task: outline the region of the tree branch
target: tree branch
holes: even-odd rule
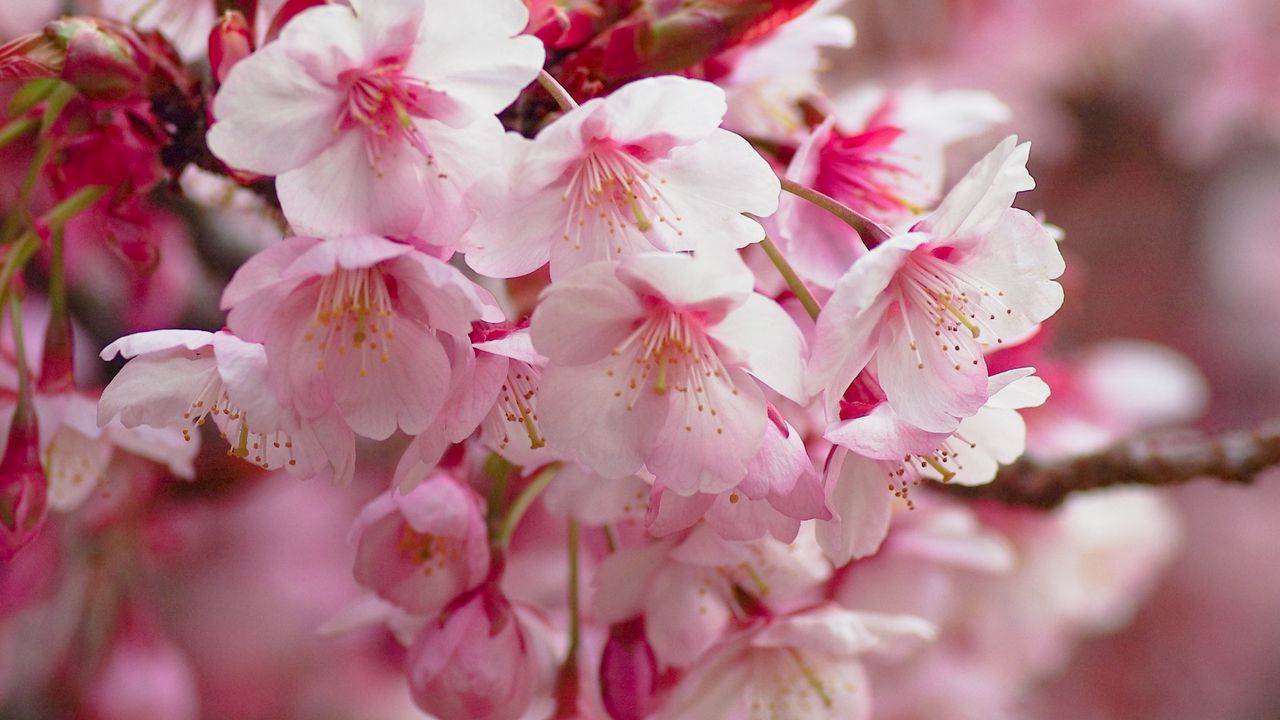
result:
[[[988,498],[1007,504],[1051,509],[1063,502],[1071,493],[1120,485],[1164,486],[1182,484],[1199,478],[1216,478],[1224,483],[1250,484],[1263,469],[1280,465],[1280,421],[1271,421],[1257,428],[1207,435],[1193,431],[1177,431],[1126,440],[1094,453],[1048,462],[1025,457],[1001,469],[993,483],[974,487],[949,486],[954,495],[970,499]]]

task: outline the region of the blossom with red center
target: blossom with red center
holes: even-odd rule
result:
[[[944,151],[949,144],[981,133],[1008,117],[1008,109],[986,92],[957,90],[933,93],[917,86],[890,93],[881,88],[862,89],[837,105],[837,112],[803,138],[787,170],[787,177],[839,201],[872,220],[894,228],[910,221],[939,199],[944,178]],[[810,203],[795,197],[785,197],[780,201],[775,233],[780,247],[801,275],[822,287],[831,287],[856,259],[867,251],[862,237],[842,221]]]
[[[398,428],[414,436],[429,427],[450,393],[452,369],[440,335],[466,339],[473,321],[502,319],[492,297],[452,267],[406,244],[368,235],[334,240],[294,237],[273,245],[244,264],[229,283],[222,298],[223,307],[230,310],[227,324],[238,336],[265,345],[269,381],[281,403],[298,411],[304,420],[325,416],[333,406],[356,434],[375,439],[386,439]]]
[[[532,143],[522,147],[511,170],[510,187],[480,202],[482,213],[468,237],[467,262],[479,272],[496,277],[523,276],[550,261],[552,276],[557,278],[585,264],[651,250],[682,251],[714,246],[736,248],[760,241],[764,235],[758,223],[741,213],[765,216],[776,210],[780,186],[770,166],[741,137],[718,128],[725,112],[724,92],[712,84],[666,75],[630,83],[605,98],[588,101],[547,126]]]
[[[889,403],[903,422],[929,432],[949,432],[986,403],[989,396],[984,351],[1024,335],[1057,310],[1063,299],[1061,286],[1052,280],[1063,272],[1063,261],[1055,241],[1034,216],[1010,207],[1014,195],[1035,185],[1024,167],[1030,147],[1010,137],[984,158],[957,184],[935,211],[914,225],[910,232],[893,237],[864,256],[840,280],[818,321],[808,371],[809,390],[823,393],[829,418],[855,377],[871,362]]]
[[[594,263],[549,286],[532,318],[531,331],[535,347],[549,359],[540,394],[540,424],[552,449],[574,458],[607,478],[630,475],[645,467],[666,487],[677,494],[718,493],[740,484],[761,442],[768,422],[764,386],[802,402],[799,360],[804,341],[795,323],[774,301],[752,292],[752,276],[736,255],[643,253],[616,263]]]
[[[309,9],[290,20],[278,39],[235,65],[214,101],[215,122],[207,138],[213,153],[234,168],[277,176],[277,189],[285,214],[296,230],[329,236],[364,233],[404,236],[412,234],[440,245],[449,245],[471,223],[471,212],[462,199],[502,132],[493,115],[503,109],[538,74],[544,56],[540,41],[528,36],[513,37],[526,25],[527,10],[518,0],[474,0],[464,13],[457,4],[440,0],[364,0],[345,5],[324,5]]]

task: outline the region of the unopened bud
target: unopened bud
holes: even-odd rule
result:
[[[47,480],[40,461],[38,427],[35,415],[27,402],[20,401],[9,434],[3,455],[0,459],[0,556],[7,560],[17,554],[39,534],[47,514]]]
[[[215,79],[220,83],[224,81],[233,66],[253,52],[253,38],[251,29],[244,15],[236,10],[224,12],[211,32],[208,41],[209,62]]]
[[[613,625],[602,654],[600,670],[601,696],[607,712],[613,720],[642,720],[651,713],[655,705],[654,699],[657,682],[657,665],[654,653],[646,638],[643,617],[633,619]]]

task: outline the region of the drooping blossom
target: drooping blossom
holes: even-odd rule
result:
[[[833,720],[861,720],[871,717],[871,691],[860,657],[882,645],[892,648],[932,639],[936,631],[932,624],[912,616],[854,612],[830,604],[770,621],[721,646],[681,680],[657,717],[673,720],[707,718],[746,720],[768,713],[769,717],[787,720],[826,718]]]
[[[817,524],[817,537],[824,551],[837,566],[875,553],[887,534],[896,498],[912,509],[911,489],[927,481],[974,485],[990,482],[1001,464],[1011,463],[1021,455],[1026,445],[1026,425],[1017,410],[1042,405],[1049,395],[1049,387],[1025,368],[990,377],[988,402],[971,417],[964,418],[953,433],[928,433],[901,421],[889,403],[881,401],[830,427],[825,437],[835,445],[826,467],[826,491],[834,519]],[[864,386],[866,394],[876,394],[875,380],[861,377],[854,384]]]
[[[354,467],[354,438],[349,428],[333,414],[304,421],[286,407],[282,407],[268,388],[268,361],[264,348],[225,331],[165,330],[132,334],[116,341],[101,351],[104,360],[120,355],[131,359],[104,390],[98,405],[98,424],[106,426],[117,421],[125,427],[180,428],[187,441],[197,437],[198,428],[211,419],[229,444],[229,453],[267,469],[284,469],[301,477],[326,476],[342,484],[350,480]]]
[[[480,498],[470,488],[448,475],[438,474],[404,494],[394,490],[379,495],[362,510],[352,534],[357,540],[355,579],[382,598],[411,613],[424,616],[434,616],[456,597],[480,584],[489,572],[489,547]]]
[[[771,168],[743,138],[718,128],[725,111],[724,92],[708,82],[665,76],[632,82],[604,98],[592,100],[564,114],[541,131],[533,142],[513,147],[514,162],[508,188],[482,202],[481,215],[468,238],[467,261],[478,272],[499,278],[526,275],[549,261],[553,279],[587,264],[653,250],[675,251],[743,247],[764,237],[759,224],[741,213],[767,216],[776,210],[780,186]]]
[[[545,669],[540,666],[540,655],[522,618],[510,601],[495,591],[483,588],[467,602],[435,622],[428,623],[410,649],[407,660],[410,691],[417,705],[441,720],[514,720],[522,715],[532,700],[534,689]]]
[[[1063,299],[1061,286],[1052,280],[1063,272],[1063,260],[1054,240],[1033,215],[1010,207],[1014,194],[1034,185],[1025,167],[1029,146],[1010,137],[973,167],[933,212],[915,224],[909,232],[890,238],[859,260],[841,279],[818,321],[808,372],[809,391],[822,393],[829,418],[856,375],[870,363],[893,411],[906,423],[929,432],[949,432],[988,401],[988,383],[983,351],[1023,335],[1058,309]]]
[[[473,321],[503,319],[491,297],[454,268],[406,244],[368,235],[332,240],[294,237],[273,245],[244,264],[228,284],[222,298],[223,307],[230,310],[227,324],[239,337],[265,345],[270,385],[283,406],[295,408],[304,420],[323,417],[333,406],[356,434],[383,440],[398,428],[409,434],[423,433],[443,406],[451,386],[451,365],[438,334],[466,339]]]
[[[710,528],[701,524],[684,536],[668,538],[640,546],[629,547],[610,555],[595,573],[591,615],[600,622],[613,623],[644,615],[646,638],[663,666],[686,667],[723,638],[735,622],[744,622],[810,605],[819,600],[823,584],[833,572],[817,545],[812,533],[803,529],[793,543],[782,543],[770,537],[748,542],[726,541]]]
[[[408,489],[421,480],[437,464],[449,445],[477,434],[480,443],[516,465],[534,467],[551,459],[538,426],[537,396],[546,359],[533,349],[527,329],[514,330],[504,326],[486,326],[475,329],[470,340],[459,340],[445,349],[451,354],[455,375],[450,394],[432,426],[413,439],[397,466],[394,480],[401,489]]]
[[[890,92],[882,87],[864,87],[837,103],[835,112],[803,137],[786,171],[787,178],[831,197],[876,222],[895,228],[911,221],[940,198],[944,177],[944,152],[949,144],[980,134],[1008,118],[1009,110],[988,92],[965,90],[932,92],[918,85]],[[831,287],[867,249],[860,234],[825,210],[789,194],[781,199],[774,223],[779,247],[800,274],[821,287]]]
[[[797,431],[771,411],[769,424],[743,481],[735,487],[717,494],[701,493],[686,497],[664,491],[660,483],[653,491],[647,525],[649,532],[657,536],[663,536],[686,528],[701,520],[727,540],[754,540],[768,534],[785,543],[792,542],[798,534],[802,521],[814,519],[827,520],[831,518],[821,480],[806,452],[804,444]]]
[[[548,288],[532,318],[531,331],[535,347],[549,359],[540,394],[540,424],[552,449],[568,455],[606,477],[624,477],[646,467],[668,489],[678,494],[718,493],[741,483],[762,439],[768,419],[763,386],[802,401],[798,362],[804,342],[796,325],[776,303],[752,291],[752,275],[735,255],[644,253],[620,261],[593,263]]]
[[[332,4],[308,9],[287,22],[278,39],[234,66],[214,101],[215,122],[207,138],[212,151],[233,168],[277,176],[276,185],[284,212],[296,231],[330,236],[365,233],[405,236],[413,234],[439,245],[449,245],[472,222],[469,207],[462,198],[502,134],[494,115],[508,105],[539,71],[544,56],[540,41],[528,36],[512,37],[526,26],[527,10],[518,0],[477,0],[464,6],[445,0],[363,0],[347,6]]]

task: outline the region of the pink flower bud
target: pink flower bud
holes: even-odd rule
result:
[[[40,462],[37,423],[33,412],[22,412],[21,405],[18,414],[14,419],[0,464],[0,556],[7,560],[13,557],[37,536],[47,515],[47,480]]]
[[[210,66],[216,80],[222,83],[233,66],[253,52],[254,47],[252,31],[244,15],[237,11],[231,10],[224,13],[209,35],[208,48]]]
[[[146,73],[140,61],[136,37],[127,28],[117,27],[108,21],[85,17],[69,17],[50,22],[43,33],[65,48],[65,61],[61,69],[61,78],[74,86],[89,98],[97,100],[124,100],[141,96]]]
[[[408,671],[411,695],[419,707],[443,720],[513,720],[521,716],[530,705],[537,673],[537,663],[526,632],[508,600],[487,586],[465,604],[424,628],[408,654]]]
[[[100,670],[87,687],[85,695],[85,713],[92,720],[196,720],[200,714],[197,683],[192,667],[181,651],[152,627],[149,619],[129,612]]]
[[[642,720],[654,710],[654,694],[658,678],[656,658],[652,649],[645,637],[643,616],[613,625],[601,657],[600,678],[602,699],[609,716],[615,720]]]

